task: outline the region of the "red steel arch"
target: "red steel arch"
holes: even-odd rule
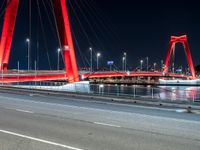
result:
[[[171,36],[171,39],[169,44],[169,48],[167,53],[166,62],[165,60],[164,74],[167,74],[168,73],[168,69],[170,60],[170,57],[172,53],[173,49],[175,45],[175,44],[180,43],[182,43],[184,47],[185,52],[187,60],[190,70],[191,74],[194,80],[195,78],[196,80],[196,75],[194,67],[192,58],[191,53],[189,47],[188,40],[186,35],[182,35],[184,36]]]
[[[67,76],[69,82],[78,82],[79,80],[78,70],[76,62],[76,60],[73,43],[69,18],[68,13],[68,11],[65,0],[53,0],[54,2],[54,9],[56,16],[60,39],[61,39],[61,48],[63,52],[66,72],[66,76]],[[7,70],[11,48],[11,47],[15,25],[17,13],[20,0],[7,0],[6,11],[5,10],[4,20],[1,38],[0,45],[0,70]]]
[[[13,35],[16,19],[19,4],[19,0],[7,0],[6,11],[5,10],[4,21],[3,28],[1,37],[0,50],[0,70],[7,70],[8,63],[10,54],[11,47],[13,36]]]

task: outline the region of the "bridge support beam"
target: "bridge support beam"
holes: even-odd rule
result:
[[[168,73],[169,67],[170,57],[172,53],[173,49],[175,45],[175,44],[180,43],[182,43],[184,47],[185,52],[187,60],[190,70],[191,74],[193,79],[196,79],[196,75],[194,67],[192,58],[191,53],[189,47],[188,40],[186,35],[182,35],[184,36],[172,36],[170,41],[169,48],[167,54],[166,60],[165,63],[164,74],[166,75]]]
[[[63,52],[65,66],[67,74],[68,80],[70,82],[77,82],[79,81],[79,77],[78,72],[77,65],[76,61],[74,48],[72,36],[70,24],[68,12],[66,2],[66,0],[54,0],[54,6],[57,22],[59,34],[61,44],[61,48]]]
[[[1,37],[0,48],[0,70],[7,70],[10,54],[12,41],[13,37],[13,35],[16,19],[19,4],[19,0],[7,0],[6,9],[4,19],[3,28]]]

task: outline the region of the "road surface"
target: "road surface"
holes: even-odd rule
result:
[[[28,94],[23,95],[0,93],[0,150],[84,150],[200,150],[200,115],[198,114],[179,113],[172,109],[165,109],[136,106],[124,104],[110,103],[90,101],[78,99],[66,98]]]

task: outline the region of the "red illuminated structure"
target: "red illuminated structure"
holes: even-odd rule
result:
[[[79,81],[79,77],[74,48],[69,18],[68,12],[66,4],[66,0],[53,0],[54,6],[54,10],[56,18],[59,36],[60,42],[60,46],[62,50],[64,58],[65,70],[64,72],[61,71],[55,74],[51,71],[47,71],[47,73],[39,74],[43,71],[38,71],[36,75],[34,71],[26,71],[28,72],[21,71],[25,74],[19,74],[19,72],[13,72],[12,70],[8,70],[8,66],[13,36],[18,8],[20,0],[7,0],[7,3],[5,11],[3,27],[0,42],[0,82],[3,83],[21,82],[36,81],[63,80],[67,80],[72,83]],[[171,37],[170,44],[165,64],[164,73],[165,77],[172,77],[188,79],[196,79],[194,68],[190,51],[186,35],[178,37],[174,36]],[[168,73],[169,62],[171,54],[176,43],[182,43],[184,47],[190,69],[191,72],[191,76],[189,76],[178,74],[172,74]],[[85,78],[97,78],[132,77],[139,76],[146,77],[163,77],[163,73],[159,72],[158,73],[154,72],[101,72],[93,73],[86,73],[80,74]]]
[[[183,44],[185,52],[187,59],[188,64],[190,69],[191,75],[193,79],[196,79],[196,76],[193,63],[192,58],[190,51],[188,42],[187,37],[188,36],[184,35],[182,36],[171,36],[171,39],[169,44],[169,48],[168,50],[166,59],[165,63],[164,74],[166,75],[168,72],[170,59],[173,49],[175,45],[175,44],[179,43]]]
[[[75,55],[71,31],[69,19],[68,12],[66,4],[66,0],[54,0],[54,6],[59,34],[61,44],[61,48],[63,52],[65,68],[66,72],[66,78],[67,78],[69,82],[78,82],[79,80],[78,70],[77,67]],[[7,0],[6,10],[5,12],[3,28],[1,37],[0,50],[0,70],[6,71],[8,68],[9,59],[13,37],[17,13],[20,0]],[[39,79],[39,77],[37,78],[37,77],[34,79]]]

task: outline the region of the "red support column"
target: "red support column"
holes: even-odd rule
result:
[[[66,4],[66,0],[54,0],[54,6],[57,22],[59,33],[60,40],[63,52],[65,66],[69,82],[78,82],[79,80],[78,70],[76,60],[74,48],[73,41],[72,37],[70,24],[67,7]]]
[[[173,47],[176,45],[174,43],[170,41],[169,48],[168,50],[166,59],[164,69],[164,73],[166,76],[167,71],[168,73],[170,59],[172,51],[173,51]]]
[[[190,69],[191,74],[193,78],[196,78],[196,75],[193,63],[191,53],[189,47],[188,41],[187,40],[182,44],[184,44],[185,52],[187,57],[187,61]]]
[[[190,70],[191,74],[194,80],[195,78],[196,80],[196,76],[193,63],[191,53],[190,51],[188,42],[187,37],[186,35],[182,36],[171,36],[170,45],[168,50],[166,59],[165,63],[164,74],[167,74],[169,65],[170,57],[173,50],[173,46],[174,47],[176,43],[182,43],[184,47],[185,52],[187,60]]]
[[[7,70],[8,63],[9,59],[11,46],[12,42],[14,29],[16,20],[17,13],[19,4],[19,0],[7,0],[7,5],[5,14],[4,19],[3,29],[2,31],[0,47],[0,70],[5,69],[3,70]]]

